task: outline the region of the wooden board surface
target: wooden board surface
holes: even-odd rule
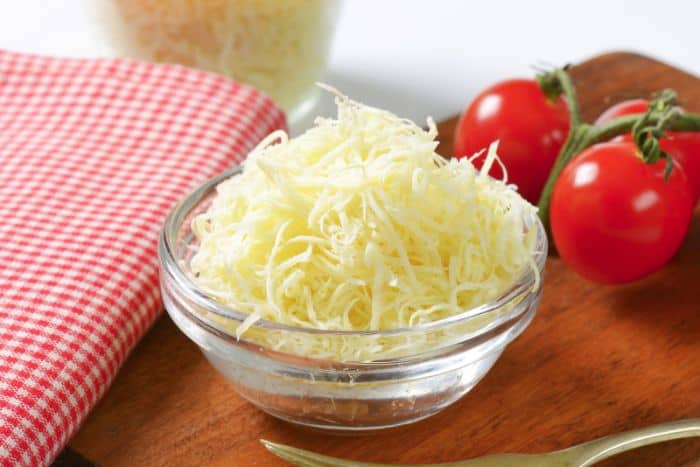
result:
[[[543,298],[537,317],[523,335],[508,347],[493,369],[473,391],[440,414],[410,426],[364,436],[342,437],[305,430],[265,415],[236,394],[209,365],[192,342],[179,332],[167,316],[159,320],[131,355],[109,391],[69,446],[101,466],[167,465],[274,466],[287,464],[267,453],[257,440],[264,438],[363,461],[413,463],[438,463],[498,452],[539,452],[562,448],[600,436],[670,420],[700,416],[700,218],[696,215],[688,238],[679,254],[660,272],[639,283],[620,287],[601,287],[580,279],[555,256],[548,260]],[[614,53],[599,56],[572,69],[585,117],[590,120],[609,104],[667,87],[676,88],[686,109],[700,112],[700,79],[663,64],[635,54]],[[686,440],[651,447],[611,459],[600,466],[700,466],[700,440]],[[454,119],[441,124],[441,151],[448,155]]]

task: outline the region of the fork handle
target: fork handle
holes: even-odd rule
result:
[[[643,446],[678,439],[700,436],[700,419],[686,419],[647,427],[601,438],[575,446],[566,450],[571,454],[572,465],[583,467],[590,466],[606,458]]]

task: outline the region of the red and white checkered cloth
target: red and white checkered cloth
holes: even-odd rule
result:
[[[108,386],[130,350],[161,311],[157,272],[156,242],[161,224],[172,205],[194,186],[237,162],[268,132],[284,126],[284,115],[269,99],[253,89],[215,75],[174,66],[149,64],[122,60],[89,60],[37,57],[0,51],[0,465],[48,465],[76,430]]]

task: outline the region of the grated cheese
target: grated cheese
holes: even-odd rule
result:
[[[367,106],[337,95],[338,119],[317,119],[316,126],[293,140],[282,131],[269,135],[243,164],[243,172],[221,183],[209,210],[195,218],[191,226],[200,243],[190,265],[195,283],[218,301],[250,315],[236,330],[236,335],[299,355],[348,360],[365,360],[431,345],[447,336],[413,336],[409,338],[363,340],[301,337],[280,333],[274,337],[250,327],[260,318],[293,326],[325,330],[372,331],[411,327],[447,318],[497,298],[530,267],[537,271],[532,259],[536,231],[526,226],[526,217],[535,215],[535,209],[510,186],[486,176],[489,166],[497,160],[495,143],[490,148],[481,174],[467,159],[447,160],[435,153],[437,129],[430,119],[427,131],[388,112]],[[462,327],[457,334],[471,331]]]
[[[312,90],[314,81],[323,74],[332,31],[333,19],[338,6],[336,1],[323,0],[100,0],[102,9],[101,19],[115,44],[128,55],[134,58],[181,64],[227,75],[265,91],[288,112]]]

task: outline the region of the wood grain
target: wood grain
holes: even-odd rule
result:
[[[623,287],[601,287],[580,279],[554,256],[548,261],[543,301],[533,324],[506,351],[485,379],[470,393],[442,413],[411,426],[364,436],[341,437],[304,430],[267,416],[238,396],[204,359],[194,344],[178,331],[167,317],[162,318],[134,351],[105,397],[71,443],[71,447],[102,466],[167,465],[257,466],[286,465],[263,449],[258,440],[265,438],[344,457],[367,461],[413,463],[443,462],[505,451],[534,452],[553,450],[620,431],[681,418],[700,416],[700,229],[697,215],[690,234],[681,251],[664,270],[641,282]],[[700,79],[648,58],[628,53],[610,53],[576,66],[573,71],[585,117],[591,119],[611,103],[671,86],[679,92],[687,109],[700,112]],[[700,440],[687,440],[650,447],[615,458],[601,466],[688,466],[700,464]],[[441,124],[441,151],[449,153],[454,119]]]

